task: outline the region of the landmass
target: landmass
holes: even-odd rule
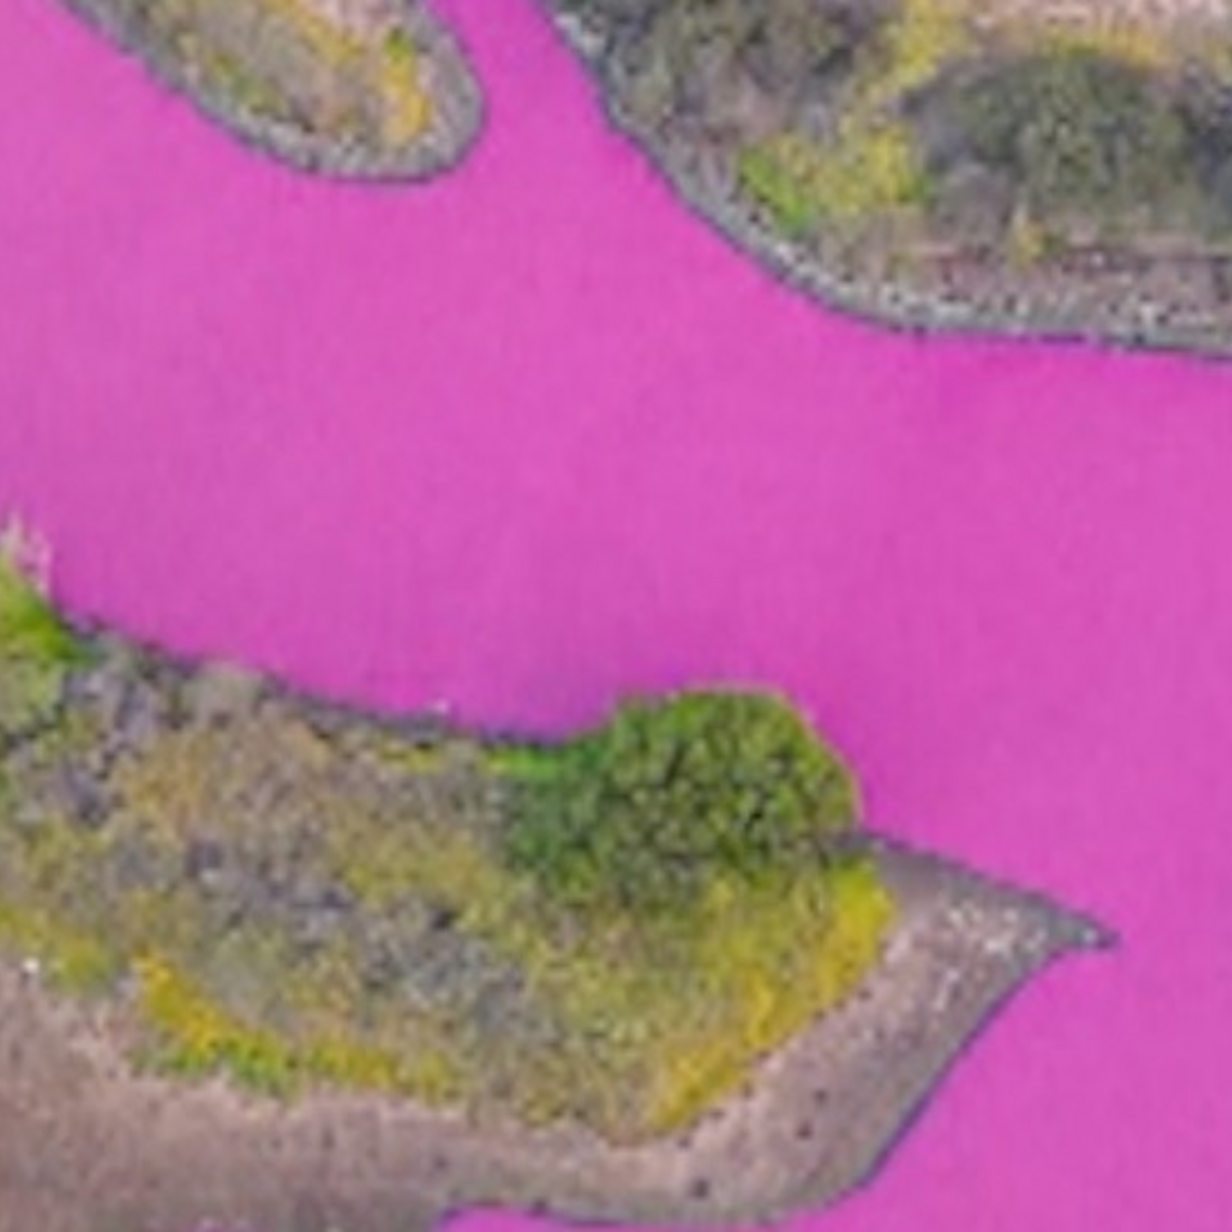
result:
[[[0,1232],[131,1232],[132,1228],[253,1227],[268,1232],[426,1230],[449,1212],[493,1203],[588,1221],[755,1222],[833,1200],[872,1174],[955,1056],[1021,982],[1062,953],[1107,945],[1109,934],[1088,918],[863,831],[858,787],[848,767],[785,699],[763,692],[704,690],[625,701],[604,724],[552,742],[462,729],[439,715],[375,716],[230,667],[196,664],[62,617],[51,605],[26,541],[11,535],[0,555],[0,1224]]]
[[[539,0],[593,72],[613,121],[641,145],[689,205],[783,278],[829,304],[901,326],[1071,337],[1223,355],[1232,350],[1232,4],[1227,0]],[[482,123],[482,94],[454,37],[419,0],[66,0],[228,128],[256,146],[307,170],[360,178],[411,180],[438,174],[461,159]]]
[[[481,92],[455,38],[419,0],[66,0],[67,4],[147,63],[157,76],[248,143],[302,169],[344,177],[408,180],[430,177],[452,167],[468,149],[482,122]]]
[[[1222,354],[1232,349],[1232,24],[1226,0],[752,0],[540,0],[592,70],[614,122],[641,145],[692,207],[784,278],[833,305],[910,327],[1075,337]]]

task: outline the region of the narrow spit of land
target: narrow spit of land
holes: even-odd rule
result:
[[[176,89],[243,140],[305,170],[356,178],[414,180],[438,174],[455,164],[469,148],[483,120],[480,90],[453,35],[417,0],[133,0],[66,0],[67,4],[145,62],[163,82]]]

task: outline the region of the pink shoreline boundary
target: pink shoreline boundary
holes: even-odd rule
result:
[[[1088,909],[1121,932],[1122,949],[1102,962],[1065,964],[1034,984],[967,1057],[873,1188],[822,1218],[831,1232],[940,1231],[1222,1231],[1232,1193],[1217,1145],[1231,1140],[1228,959],[1232,745],[1232,366],[1053,345],[914,339],[825,313],[779,287],[681,209],[638,154],[606,130],[587,80],[529,3],[454,0],[440,9],[458,20],[492,100],[488,130],[462,172],[412,192],[342,188],[295,176],[234,146],[46,0],[12,0],[0,9],[0,508],[17,510],[55,546],[57,588],[72,609],[186,653],[239,658],[329,694],[411,709],[445,698],[465,720],[557,731],[601,713],[618,693],[721,680],[771,684],[793,694],[858,767],[875,827]],[[468,1232],[513,1232],[528,1220],[485,1211],[454,1221]]]

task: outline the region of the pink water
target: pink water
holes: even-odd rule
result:
[[[4,0],[0,8],[0,507],[17,507],[55,543],[60,591],[75,610],[189,652],[234,656],[327,692],[410,708],[447,698],[465,718],[554,729],[596,715],[621,691],[725,679],[788,688],[849,754],[864,779],[874,824],[1096,911],[1124,934],[1118,955],[1069,961],[1032,987],[976,1047],[873,1187],[817,1221],[836,1232],[1221,1232],[1232,1225],[1232,448],[1232,367],[1071,347],[915,340],[831,316],[782,290],[679,208],[639,157],[606,130],[587,82],[526,0],[452,0],[491,96],[491,128],[466,172],[427,191],[364,191],[299,179],[233,146],[47,0]],[[463,1232],[508,1232],[531,1221],[477,1213]]]

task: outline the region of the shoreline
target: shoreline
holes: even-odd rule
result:
[[[1232,359],[1232,298],[1218,315],[1106,284],[1109,273],[1075,277],[1049,268],[1014,272],[992,262],[970,261],[959,277],[957,290],[926,285],[933,276],[928,271],[907,277],[872,278],[846,273],[825,255],[769,228],[734,190],[731,175],[717,166],[706,167],[684,138],[661,140],[643,132],[609,79],[606,58],[616,45],[617,18],[608,29],[562,7],[561,0],[538,0],[543,15],[584,68],[608,127],[633,145],[665,181],[681,205],[743,255],[754,259],[780,285],[838,313],[900,334],[1085,345],[1115,352],[1181,354],[1221,363]],[[1232,277],[1232,247],[1227,254],[1196,254],[1196,261],[1218,266],[1218,278]],[[1096,265],[1113,255],[1138,263],[1155,258],[1132,250],[1117,255],[1100,249],[1095,251]],[[1159,272],[1165,279],[1176,270],[1162,264]],[[895,256],[892,242],[882,255]],[[1141,271],[1128,275],[1132,283]]]
[[[357,0],[343,0],[342,10],[386,9],[398,28],[413,40],[432,113],[427,128],[402,150],[376,150],[359,142],[338,141],[308,128],[255,112],[194,78],[193,66],[146,35],[139,19],[130,19],[121,11],[132,0],[63,0],[66,8],[152,75],[158,85],[176,92],[197,112],[249,148],[302,172],[374,183],[423,181],[450,171],[464,159],[481,135],[487,117],[483,94],[456,34],[418,0],[408,0],[392,5],[383,0],[365,4]],[[319,6],[322,0],[308,0],[308,8]]]
[[[954,1065],[1029,978],[1068,952],[1108,947],[1112,936],[1091,920],[933,857],[875,837],[875,855],[900,908],[882,959],[852,997],[763,1062],[742,1094],[714,1108],[688,1133],[617,1149],[570,1125],[531,1131],[512,1124],[479,1124],[384,1097],[318,1093],[289,1106],[243,1094],[217,1080],[196,1086],[132,1073],[119,1054],[106,1015],[51,998],[29,974],[0,967],[0,1176],[0,1232],[103,1232],[146,1225],[178,1231],[210,1218],[265,1232],[389,1232],[431,1228],[448,1213],[494,1205],[583,1222],[667,1222],[692,1225],[764,1221],[831,1202],[873,1178]]]

